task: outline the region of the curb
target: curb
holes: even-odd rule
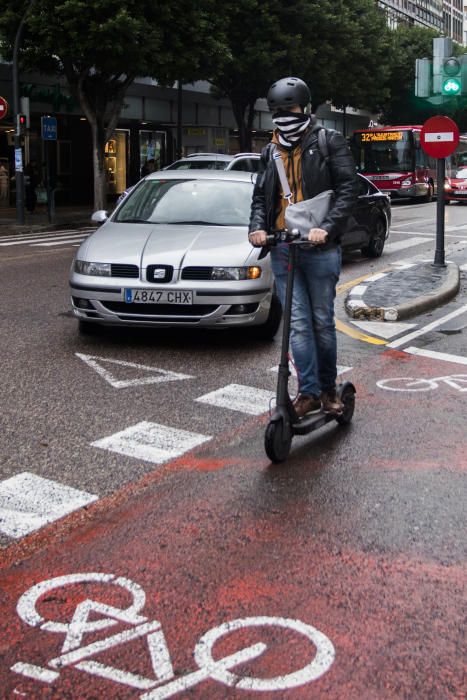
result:
[[[358,319],[385,321],[396,321],[405,319],[432,309],[448,301],[456,295],[460,286],[460,273],[458,265],[454,263],[447,263],[448,268],[446,281],[436,290],[395,306],[387,307],[368,306],[363,300],[363,295],[367,288],[362,285],[358,285],[350,290],[345,300],[345,308],[347,313],[351,318]],[[376,282],[380,277],[377,273],[373,279],[369,279],[368,282]]]
[[[72,222],[68,221],[61,223],[51,223],[24,225],[19,225],[14,223],[10,224],[8,223],[4,224],[0,223],[0,235],[16,235],[24,233],[38,233],[44,231],[51,231],[68,228],[72,229],[93,224],[90,217],[87,219],[77,219]]]

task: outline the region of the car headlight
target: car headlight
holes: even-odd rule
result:
[[[88,262],[76,259],[75,264],[75,271],[80,274],[98,276],[111,276],[111,263]]]
[[[261,267],[255,266],[249,267],[212,267],[211,278],[213,280],[245,280],[258,279],[261,275],[262,271]]]
[[[401,185],[404,186],[411,186],[412,184],[412,179],[406,179],[402,181]]]
[[[445,182],[444,187],[445,190],[450,190],[451,188],[451,184],[449,182]]]

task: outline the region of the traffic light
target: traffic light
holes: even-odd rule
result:
[[[457,96],[463,94],[462,76],[462,69],[463,57],[452,56],[443,59],[442,67],[442,71],[441,94],[448,96]]]
[[[27,118],[25,114],[17,114],[16,117],[16,135],[20,136],[24,134],[26,129],[27,123]]]

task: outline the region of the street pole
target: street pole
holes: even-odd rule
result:
[[[181,159],[183,155],[182,136],[182,107],[183,103],[182,98],[182,83],[179,79],[177,89],[177,149],[177,153],[176,155],[177,159]]]
[[[445,157],[441,158],[437,158],[437,210],[436,233],[436,245],[435,256],[433,265],[437,267],[445,267],[445,251],[444,246],[445,220],[445,201],[444,194],[445,172]]]
[[[24,177],[21,138],[18,116],[20,112],[19,79],[19,71],[18,67],[19,51],[25,24],[25,19],[29,6],[20,22],[16,35],[14,44],[13,53],[12,78],[13,82],[13,104],[15,132],[14,137],[15,163],[16,201],[17,220],[17,224],[24,225],[25,221],[24,200]]]

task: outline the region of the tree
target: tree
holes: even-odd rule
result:
[[[296,75],[306,80],[311,88],[313,110],[326,100],[332,100],[338,106],[370,107],[384,100],[387,63],[385,56],[389,41],[385,18],[373,0],[290,0],[286,3],[281,0],[233,0],[224,4],[227,39],[231,57],[215,71],[212,80],[215,94],[230,99],[239,131],[241,150],[251,150],[251,129],[254,117],[254,106],[257,99],[266,95],[268,88],[275,78],[287,75]]]
[[[415,62],[416,58],[433,57],[433,38],[439,35],[436,31],[413,25],[401,24],[391,32],[391,42],[388,55],[389,64],[388,89],[387,99],[382,103],[381,118],[384,123],[391,124],[414,124],[421,123],[438,111],[426,100],[415,97]]]
[[[224,53],[223,36],[214,0],[172,0],[168,2],[153,0],[42,0],[27,13],[22,55],[23,67],[65,77],[72,94],[78,102],[91,127],[93,146],[94,184],[94,205],[96,209],[105,208],[105,192],[104,149],[117,124],[127,90],[137,76],[150,76],[167,84],[177,79],[189,82],[205,76],[211,61],[222,62]],[[11,49],[17,27],[26,7],[24,3],[13,0],[6,3],[0,26],[4,47]]]

